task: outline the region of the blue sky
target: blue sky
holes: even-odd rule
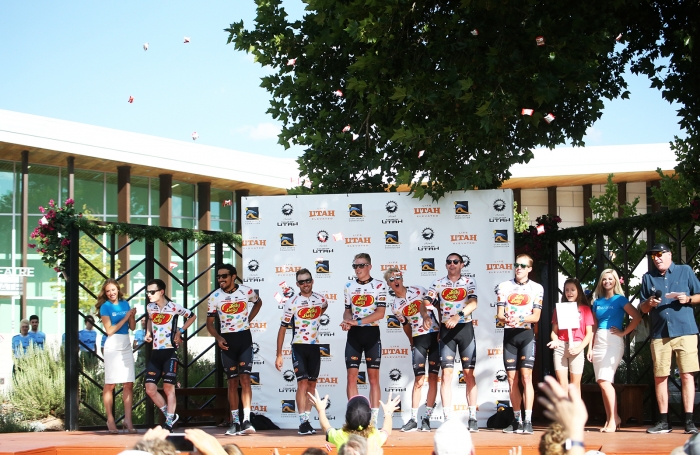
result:
[[[5,2],[0,20],[0,109],[10,110],[174,139],[190,141],[192,132],[199,132],[198,143],[278,157],[297,157],[302,151],[299,147],[286,150],[276,142],[279,125],[266,112],[269,98],[258,79],[266,73],[251,57],[226,44],[227,33],[222,30],[242,18],[249,29],[253,26],[255,7],[254,0],[168,1],[81,1],[61,2],[37,0],[20,2]],[[668,142],[679,132],[675,108],[662,99],[659,91],[649,88],[648,79],[627,75],[632,99],[608,102],[603,116],[588,132],[587,145],[607,145]],[[301,17],[304,10],[300,0],[289,0],[284,2],[291,17]],[[141,48],[145,42],[150,43],[148,52]],[[192,38],[189,44],[182,43],[185,36]],[[127,102],[130,95],[136,99],[132,105]]]

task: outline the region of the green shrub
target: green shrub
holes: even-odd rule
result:
[[[65,377],[64,370],[64,362],[61,357],[58,350],[48,346],[43,350],[34,348],[31,344],[25,356],[15,359],[15,370],[12,381],[12,387],[9,397],[10,405],[26,420],[38,420],[50,416],[64,418]]]

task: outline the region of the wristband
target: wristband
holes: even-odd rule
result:
[[[180,331],[181,335],[184,335],[185,332],[183,328],[181,327],[177,329]]]
[[[574,447],[580,447],[585,449],[585,447],[584,442],[580,441],[578,441],[567,438],[564,444],[563,445],[566,451],[570,450]]]

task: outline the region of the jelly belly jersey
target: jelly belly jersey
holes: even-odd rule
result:
[[[387,289],[387,285],[383,280],[372,279],[367,283],[361,284],[354,280],[347,283],[344,291],[345,301],[345,309],[350,309],[353,319],[357,320],[368,316],[374,313],[378,307],[386,307]],[[379,320],[366,324],[362,324],[362,326],[379,326]]]
[[[404,298],[395,297],[391,307],[393,313],[398,318],[401,323],[406,323],[410,324],[413,338],[414,337],[428,333],[439,331],[439,327],[434,319],[431,318],[432,325],[428,331],[423,326],[423,320],[420,313],[420,308],[422,300],[426,298],[427,292],[422,286],[408,286],[406,289],[406,294]]]
[[[227,333],[244,331],[250,329],[248,317],[249,313],[248,302],[255,304],[259,299],[258,295],[253,289],[243,285],[239,285],[234,292],[228,293],[220,289],[214,292],[208,299],[208,308],[207,312],[209,317],[215,317],[218,311],[221,333]]]
[[[469,299],[477,299],[476,283],[474,279],[462,276],[458,280],[454,282],[445,277],[434,281],[428,292],[426,300],[430,301],[434,305],[439,305],[441,312],[441,322],[444,323],[453,316],[457,314],[465,308]],[[471,313],[465,317],[460,316],[459,323],[471,322],[472,318]]]
[[[169,301],[161,309],[157,303],[148,303],[146,310],[152,323],[153,339],[153,343],[152,347],[154,350],[175,348],[176,347],[173,343],[173,337],[174,333],[177,328],[178,316],[190,317],[194,314],[188,309]]]
[[[281,325],[287,327],[291,327],[293,332],[292,344],[314,344],[318,343],[318,330],[320,326],[320,318],[324,309],[327,305],[327,300],[321,295],[314,292],[308,298],[299,294],[288,300],[285,305],[283,315],[281,321]]]
[[[542,309],[543,289],[541,285],[530,280],[523,284],[516,283],[515,279],[500,283],[496,288],[497,300],[497,306],[504,307],[504,315],[516,318],[516,323],[515,327],[507,325],[504,328],[532,328],[532,323],[523,322],[522,319],[533,314],[534,309]]]

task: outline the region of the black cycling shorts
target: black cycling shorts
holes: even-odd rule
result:
[[[509,329],[504,329],[503,348],[503,360],[506,371],[514,371],[520,368],[534,369],[535,360],[535,347],[534,330],[523,328],[511,328]]]
[[[238,332],[222,333],[222,337],[224,338],[228,346],[228,350],[221,350],[222,364],[229,380],[236,378],[241,374],[251,374],[253,366],[253,347],[250,329]]]
[[[454,368],[457,352],[459,352],[459,358],[461,361],[463,370],[474,369],[476,362],[476,343],[472,322],[458,324],[451,329],[447,329],[445,325],[441,323],[440,330],[440,354],[441,368]]]
[[[176,384],[176,376],[178,359],[176,349],[174,348],[167,349],[160,349],[152,350],[150,358],[146,370],[146,383],[156,383],[156,385],[162,376],[164,384]]]
[[[425,375],[425,365],[428,364],[428,374],[438,374],[440,370],[440,351],[438,339],[438,332],[432,332],[413,337],[413,347],[412,352],[413,368],[415,377],[421,376]]]
[[[317,381],[319,375],[321,359],[320,358],[320,349],[318,344],[306,344],[299,343],[295,344],[292,344],[292,358],[294,370],[297,380],[308,380],[313,382]]]
[[[346,368],[359,368],[363,353],[364,353],[367,368],[372,369],[379,369],[381,361],[381,351],[380,328],[376,326],[361,327],[353,326],[348,332],[345,355]]]

